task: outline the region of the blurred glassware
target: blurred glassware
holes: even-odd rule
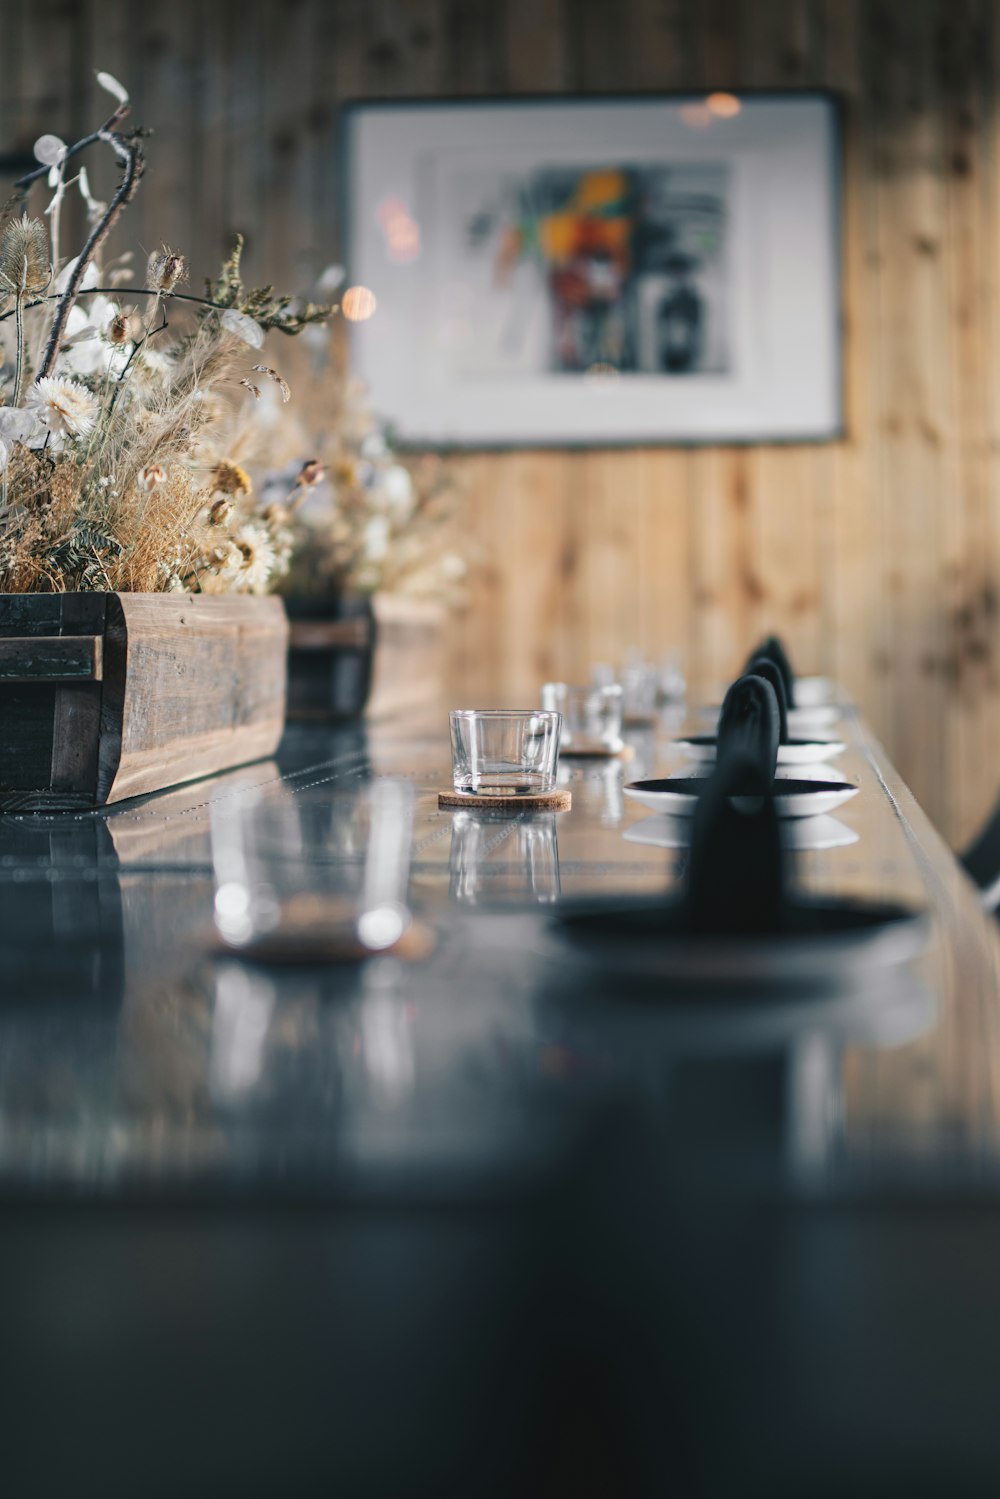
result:
[[[656,722],[659,691],[659,674],[654,664],[645,660],[639,653],[633,653],[628,656],[620,674],[620,680],[623,691],[623,715],[625,723],[631,725]]]
[[[615,671],[612,665],[606,662],[598,662],[593,665],[591,672],[591,682],[594,687],[601,687],[613,685],[617,679]]]
[[[562,713],[562,730],[561,747],[564,751],[582,754],[592,753],[599,754],[615,753],[622,748],[623,696],[621,685],[615,683],[603,686],[576,686],[563,683],[550,682],[543,685],[541,693],[542,708]]]
[[[450,895],[458,904],[477,905],[487,902],[548,904],[557,900],[561,889],[556,817],[555,813],[544,813],[516,820],[497,814],[459,811],[453,816],[450,858]]]
[[[455,791],[472,796],[515,796],[545,794],[555,788],[561,738],[562,720],[559,711],[499,710],[455,710],[450,713],[453,784]]]
[[[659,670],[659,698],[662,703],[682,703],[686,695],[686,681],[680,663],[679,652],[671,651],[664,657]]]
[[[272,961],[309,961],[356,956],[391,948],[409,927],[411,918],[407,902],[413,811],[413,785],[404,779],[379,778],[346,795],[321,785],[289,793],[287,786],[214,801],[211,807],[212,852],[215,875],[214,925],[226,947]]]
[[[625,767],[618,758],[578,766],[570,770],[565,783],[573,787],[575,805],[591,814],[596,815],[603,826],[616,826],[623,819],[625,807],[623,791]],[[633,767],[629,765],[629,776]]]

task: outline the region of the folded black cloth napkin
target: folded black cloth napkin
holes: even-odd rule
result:
[[[765,789],[769,789],[774,778],[782,719],[780,703],[773,683],[763,676],[744,675],[731,685],[724,698],[717,729],[716,768],[738,754],[754,763],[760,770]],[[772,663],[764,663],[770,670]]]
[[[784,687],[787,707],[792,708],[796,707],[795,696],[795,677],[787,654],[779,637],[770,634],[751,653],[744,668],[744,673],[752,671],[754,663],[761,658],[772,661],[781,673]]]
[[[787,744],[789,739],[788,718],[788,703],[783,675],[780,668],[774,660],[768,657],[756,657],[747,668],[744,677],[749,676],[757,677],[769,683],[773,690],[778,710],[778,722],[779,744]]]
[[[687,927],[691,932],[744,933],[777,932],[783,928],[786,910],[787,852],[783,849],[772,794],[779,738],[779,697],[772,683],[763,676],[746,675],[732,685],[726,695],[719,722],[717,758],[714,772],[706,778],[694,815],[684,895]]]

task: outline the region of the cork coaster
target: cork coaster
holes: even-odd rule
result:
[[[635,747],[625,743],[619,748],[614,750],[610,749],[582,749],[564,748],[560,750],[560,759],[593,760],[606,760],[611,759],[626,762],[635,758]]]
[[[457,793],[453,791],[441,791],[438,796],[438,805],[440,809],[486,810],[514,815],[532,811],[565,811],[571,808],[572,796],[570,791],[560,788],[548,793],[525,794],[513,796],[469,794]]]

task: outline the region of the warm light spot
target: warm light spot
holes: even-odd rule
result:
[[[679,116],[684,124],[692,128],[703,129],[709,127],[713,122],[715,117],[706,104],[688,104],[680,107]]]
[[[706,104],[709,111],[717,117],[726,119],[735,117],[741,112],[742,106],[740,100],[733,94],[726,92],[714,92],[707,97]]]
[[[418,258],[420,251],[420,228],[404,203],[398,198],[391,197],[383,200],[376,211],[386,242],[387,251],[390,259],[399,264],[410,264]]]
[[[368,288],[362,285],[356,285],[348,288],[345,292],[342,299],[342,310],[344,317],[351,321],[364,321],[371,317],[376,310],[377,302],[374,293]]]
[[[593,379],[614,379],[619,378],[620,372],[616,366],[606,362],[595,362],[584,371],[584,378]]]

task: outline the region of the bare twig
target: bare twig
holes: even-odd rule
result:
[[[118,123],[128,115],[130,106],[127,102],[120,105],[96,131],[81,139],[72,146],[67,148],[62,159],[64,162],[98,141],[106,138]],[[14,186],[22,197],[34,182],[49,173],[51,166],[44,164],[16,180]]]
[[[127,291],[128,297],[138,296],[155,297],[185,301],[221,311],[229,310],[226,305],[201,296],[173,291],[166,293],[147,288],[128,286]],[[86,295],[104,295],[120,297],[122,293],[122,287],[106,287],[98,286],[86,288]],[[38,306],[48,301],[58,300],[62,293],[54,293],[33,299],[24,303],[25,311]],[[0,322],[14,315],[14,308],[0,314]]]
[[[95,226],[75,264],[67,286],[58,303],[46,348],[36,378],[40,379],[48,375],[58,354],[67,318],[79,292],[86,270],[123,208],[134,196],[141,178],[144,165],[142,154],[137,142],[129,139],[112,130],[103,127],[95,133],[95,138],[106,142],[124,164],[123,178],[107,209]],[[112,118],[120,118],[127,110],[123,105]]]

